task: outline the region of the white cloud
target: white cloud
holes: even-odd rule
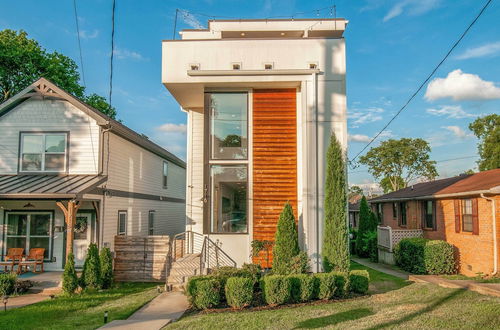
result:
[[[368,107],[370,108],[362,109],[354,109],[354,111],[348,114],[349,119],[351,119],[353,124],[358,125],[374,122],[384,119],[383,118],[381,114],[385,110],[379,107]]]
[[[450,98],[456,101],[473,100],[479,100],[500,99],[500,87],[495,86],[493,82],[482,80],[478,75],[461,72],[460,68],[449,73],[446,78],[436,78],[429,83],[424,97],[429,101],[446,98]]]
[[[124,49],[116,48],[114,51],[114,55],[115,55],[117,59],[126,59],[130,58],[131,59],[141,61],[139,60],[143,60],[147,59],[140,54],[140,53],[126,49]]]
[[[189,12],[185,10],[179,10],[179,12],[184,23],[191,27],[195,29],[203,29],[205,28],[203,24],[192,14]]]
[[[420,15],[425,13],[435,8],[439,5],[440,1],[441,0],[398,0],[384,17],[382,21],[386,22],[398,16],[399,16],[405,12],[409,15]]]
[[[370,142],[371,138],[369,136],[360,134],[352,134],[354,135],[349,134],[348,137],[348,141],[353,142],[367,143]]]
[[[462,109],[463,108],[459,105],[454,106],[450,105],[445,105],[438,108],[430,108],[426,110],[426,112],[432,115],[439,116],[446,116],[447,118],[460,119],[465,118],[476,117],[475,115],[468,113]]]
[[[155,127],[155,133],[153,139],[160,145],[169,151],[175,154],[181,158],[186,160],[186,138],[187,128],[186,124],[165,123],[159,126]]]
[[[99,30],[96,29],[92,31],[92,32],[84,30],[80,30],[80,32],[79,34],[81,38],[86,39],[92,39],[98,37],[99,33]]]
[[[455,57],[457,59],[464,59],[477,58],[491,55],[495,55],[500,54],[500,41],[498,42],[494,42],[490,43],[477,47],[473,48],[469,48],[466,50],[461,54]]]
[[[160,131],[168,133],[186,133],[187,129],[187,128],[186,124],[179,124],[167,123],[155,128],[159,131]]]
[[[445,129],[451,132],[457,137],[462,139],[466,138],[474,136],[473,135],[473,134],[465,132],[463,129],[458,126],[442,126],[441,128]]]

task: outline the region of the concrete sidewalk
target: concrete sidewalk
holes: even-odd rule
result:
[[[135,329],[159,330],[169,323],[178,319],[181,317],[188,307],[187,297],[181,292],[164,292],[133,314],[126,320],[116,320],[109,323],[98,329],[130,330]]]
[[[440,277],[436,275],[410,275],[409,280],[422,283],[430,283],[438,285],[442,287],[450,288],[465,289],[477,292],[484,295],[489,295],[493,296],[500,297],[500,283],[481,283],[476,281],[470,280],[451,280]]]
[[[407,280],[409,279],[410,273],[400,270],[394,268],[389,265],[384,264],[380,263],[376,263],[372,262],[367,259],[358,258],[358,257],[351,256],[351,260],[362,265],[373,269],[383,273],[387,274]]]

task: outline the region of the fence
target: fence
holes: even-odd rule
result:
[[[395,245],[405,238],[423,237],[423,229],[393,229],[389,226],[385,227],[379,226],[377,228],[377,233],[378,247],[386,250],[392,252]]]
[[[137,236],[115,236],[115,240],[114,249],[115,253],[114,264],[114,277],[116,281],[149,282],[162,282],[166,281],[169,262],[170,242],[168,236],[149,236],[145,237]]]

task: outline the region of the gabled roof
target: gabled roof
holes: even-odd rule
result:
[[[437,198],[455,194],[472,195],[476,195],[482,193],[495,193],[500,194],[500,168],[468,175],[464,175],[416,184],[369,200],[370,203],[389,201],[430,198]]]
[[[0,118],[20,104],[28,99],[37,97],[40,98],[53,98],[65,100],[84,112],[96,121],[98,125],[107,128],[114,133],[130,141],[159,156],[172,162],[181,167],[186,168],[186,163],[182,160],[168,151],[151,141],[143,135],[139,134],[117,121],[113,119],[74,96],[60,88],[46,78],[40,78],[20,92],[0,105]]]

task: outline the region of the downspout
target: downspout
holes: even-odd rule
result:
[[[497,221],[496,216],[496,212],[495,199],[486,197],[483,192],[482,194],[481,192],[481,197],[491,202],[492,204],[492,212],[493,230],[493,234],[494,262],[494,269],[492,275],[496,275],[498,271],[498,253],[497,234],[496,223]]]
[[[316,272],[320,272],[320,253],[319,249],[320,245],[320,239],[319,226],[320,222],[319,215],[319,163],[318,159],[319,155],[319,135],[318,131],[319,127],[318,121],[319,117],[318,105],[317,74],[315,71],[312,75],[313,91],[314,95],[313,98],[314,102],[315,120],[315,163],[316,167],[315,172],[315,179],[316,191],[315,195],[316,199],[315,203],[316,208],[315,213],[316,219],[316,252],[317,256],[316,261]]]

